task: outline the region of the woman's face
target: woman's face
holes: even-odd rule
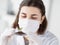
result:
[[[23,6],[21,9],[20,13],[19,18],[24,19],[30,19],[40,21],[41,24],[42,22],[43,21],[45,16],[42,16],[41,13],[40,9],[36,8],[37,7],[27,6]]]

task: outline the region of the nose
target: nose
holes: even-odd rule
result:
[[[31,16],[29,14],[26,19],[31,19]]]

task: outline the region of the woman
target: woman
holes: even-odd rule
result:
[[[0,40],[1,44],[0,45],[58,45],[58,41],[56,37],[56,36],[53,35],[53,34],[46,30],[47,26],[47,20],[45,14],[45,7],[42,0],[37,0],[39,1],[35,0],[23,0],[21,4],[20,3],[20,7],[15,21],[13,25],[13,26],[12,30],[11,28],[5,30],[1,35]],[[26,35],[21,35],[21,34],[25,34]],[[16,34],[16,30],[17,31],[19,32],[17,32]],[[19,31],[18,30],[21,30]]]

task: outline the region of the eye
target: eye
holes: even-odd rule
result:
[[[21,15],[22,18],[26,18],[26,15]]]
[[[33,19],[37,19],[37,16],[32,16],[31,18]]]
[[[31,17],[32,19],[37,20],[38,18],[38,14],[32,14]]]
[[[21,15],[21,18],[26,18],[27,17],[23,12]]]

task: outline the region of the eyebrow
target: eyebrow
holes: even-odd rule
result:
[[[27,14],[25,13],[21,13],[25,15]]]

